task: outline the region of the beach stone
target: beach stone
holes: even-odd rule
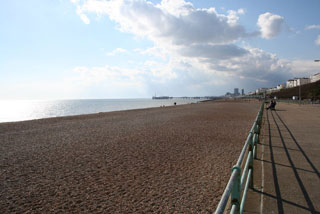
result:
[[[236,161],[255,118],[260,104],[254,101],[216,101],[189,105],[181,105],[163,108],[155,108],[94,114],[9,123],[0,123],[0,213],[26,212],[37,213],[49,212],[82,213],[100,212],[105,213],[212,213],[216,207],[231,173],[231,167]]]

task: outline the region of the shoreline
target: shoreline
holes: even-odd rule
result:
[[[126,111],[108,112],[99,114],[85,115],[0,124],[0,174],[0,208],[4,213],[13,212],[40,212],[45,210],[59,212],[105,212],[109,213],[148,212],[178,212],[182,213],[195,212],[213,212],[223,192],[230,175],[230,169],[236,160],[255,117],[259,106],[258,102],[228,102],[206,102],[195,105],[183,105],[160,108],[138,109]]]
[[[47,119],[56,118],[71,117],[76,116],[80,116],[84,115],[84,116],[97,114],[101,114],[111,112],[127,111],[136,110],[140,110],[154,108],[167,107],[176,106],[173,104],[172,105],[162,106],[158,106],[148,107],[150,106],[144,107],[132,108],[128,107],[127,109],[109,110],[98,112],[88,113],[74,114],[62,115],[56,116],[52,116],[40,118],[27,119],[19,120],[6,121],[2,122],[0,120],[0,124],[4,123],[8,123],[23,122],[37,120]],[[197,104],[203,102],[207,102],[209,100],[201,100],[200,98],[200,101],[195,103],[187,103],[177,104],[178,106],[182,105]],[[103,100],[122,100],[120,99],[100,99]],[[131,99],[134,100],[149,100],[147,99]],[[92,99],[95,100],[99,100],[97,99]],[[127,100],[131,100],[129,99],[124,99]],[[69,101],[73,101],[71,100],[66,100]],[[173,103],[174,103],[175,100],[173,100]],[[78,101],[80,100],[76,100],[74,101]],[[185,99],[180,98],[183,100]],[[176,99],[179,100],[179,98]],[[54,101],[56,100],[51,100]],[[50,99],[49,101],[51,101]],[[59,101],[58,99],[57,101]],[[209,101],[211,101],[210,99]]]

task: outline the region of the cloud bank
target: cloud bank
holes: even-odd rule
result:
[[[235,86],[239,83],[243,87],[255,87],[259,84],[263,86],[281,83],[292,76],[288,62],[278,59],[276,55],[268,53],[260,49],[236,45],[244,38],[260,35],[262,38],[269,39],[273,38],[280,34],[283,28],[284,18],[278,15],[267,12],[259,16],[257,21],[260,31],[254,32],[247,32],[244,26],[238,23],[239,16],[245,14],[244,9],[230,10],[225,14],[217,12],[216,8],[195,8],[192,3],[181,0],[163,0],[158,5],[146,0],[88,0],[74,2],[77,8],[77,13],[86,24],[91,22],[86,14],[94,14],[98,16],[107,16],[116,23],[120,31],[131,33],[135,36],[148,39],[153,42],[154,47],[144,50],[136,50],[141,54],[150,54],[161,58],[164,62],[146,63],[143,69],[143,75],[138,76],[144,85],[166,84],[169,89],[172,84],[172,89],[180,87],[186,88],[186,84],[189,84],[188,88],[201,88],[208,92],[210,87],[219,87],[234,82]]]

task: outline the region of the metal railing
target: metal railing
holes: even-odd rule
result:
[[[264,102],[263,102],[257,115],[253,125],[246,140],[243,148],[236,164],[232,169],[232,173],[229,180],[221,199],[215,212],[216,214],[220,214],[224,213],[230,196],[231,194],[231,208],[230,213],[243,213],[244,205],[246,199],[248,188],[253,188],[253,159],[256,158],[256,145],[258,141],[260,128],[264,107]],[[242,172],[241,171],[241,166],[244,159],[247,152],[247,157]]]
[[[290,103],[297,104],[304,104],[302,105],[309,104],[320,104],[320,100],[315,100],[311,101],[306,99],[302,100],[301,99],[301,103],[299,100],[285,99],[277,99],[277,102],[282,102],[292,104]]]

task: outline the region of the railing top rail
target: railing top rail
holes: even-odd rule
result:
[[[237,173],[239,173],[235,170],[233,170],[233,171],[227,185],[223,194],[217,208],[215,213],[218,214],[223,214],[224,211],[228,201],[229,196],[232,190],[233,185],[235,181]]]
[[[215,213],[218,214],[223,214],[229,198],[229,196],[232,190],[232,188],[239,172],[238,170],[233,170],[227,185],[219,203]],[[257,124],[258,123],[261,112],[262,112],[264,103],[263,102],[256,117],[253,125],[249,133],[241,152],[237,161],[237,163],[235,167],[240,168],[243,160],[245,156],[245,154],[251,139],[253,136],[254,131]]]
[[[254,130],[257,124],[261,109],[261,107],[259,111],[259,112],[256,117],[253,125],[249,132],[249,134],[246,140],[243,148],[240,154],[236,165],[240,167],[244,158],[247,148],[250,142],[251,137],[252,138]]]
[[[243,147],[238,159],[237,164],[236,164],[239,168],[241,165],[243,160],[248,146],[250,142],[250,140],[252,136],[252,128],[251,130],[245,142],[245,143],[244,147]]]

